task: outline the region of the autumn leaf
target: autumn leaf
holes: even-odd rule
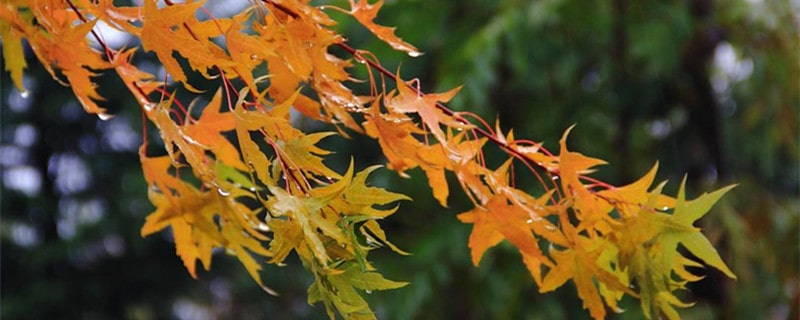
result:
[[[669,263],[677,253],[677,246],[681,245],[694,255],[707,264],[719,270],[729,277],[735,279],[737,278],[730,269],[724,263],[717,252],[705,236],[701,233],[699,228],[693,226],[694,222],[706,214],[715,203],[727,192],[736,186],[734,185],[728,186],[708,194],[704,194],[690,202],[685,199],[685,178],[678,192],[674,212],[665,222],[663,228],[658,237],[658,241],[666,253],[664,263]]]
[[[147,96],[163,84],[156,81],[156,77],[152,74],[141,70],[130,62],[138,48],[133,48],[127,50],[119,51],[111,62],[113,67],[128,89],[134,96],[136,100],[149,116],[149,109],[151,109],[156,105]]]
[[[460,122],[445,114],[436,106],[437,102],[446,103],[456,95],[460,89],[459,87],[443,93],[435,94],[420,94],[403,84],[397,86],[398,95],[392,97],[388,97],[387,107],[396,112],[407,113],[417,113],[427,128],[439,142],[446,146],[447,144],[447,139],[444,132],[441,127],[443,125],[453,128],[458,128],[464,130],[472,126]]]
[[[578,296],[582,299],[584,308],[589,309],[591,316],[596,319],[601,319],[605,317],[605,307],[596,283],[597,281],[618,291],[624,291],[628,290],[614,274],[600,267],[598,261],[609,244],[602,242],[593,241],[580,235],[574,246],[563,250],[550,250],[550,255],[555,259],[555,266],[550,269],[544,278],[540,291],[545,292],[554,290],[562,285],[568,280],[572,280],[577,288]]]
[[[7,0],[0,8],[0,31],[6,68],[19,91],[26,66],[23,44],[27,41],[40,62],[56,81],[69,86],[86,111],[107,118],[97,89],[99,72],[113,68],[160,135],[166,155],[150,156],[155,146],[146,134],[139,155],[150,201],[156,208],[146,217],[140,233],[145,236],[171,228],[177,255],[192,277],[197,277],[197,260],[208,271],[215,251],[221,248],[240,261],[255,283],[274,294],[261,280],[264,263],[281,265],[293,253],[315,280],[308,290],[309,303],[322,302],[330,318],[375,319],[362,293],[403,287],[407,283],[388,280],[378,273],[367,254],[384,246],[400,254],[409,254],[388,240],[394,236],[378,222],[400,211],[397,202],[411,198],[370,185],[368,178],[377,165],[357,173],[352,162],[343,174],[328,167],[327,136],[365,134],[377,140],[390,169],[406,177],[405,171],[420,167],[437,202],[446,208],[451,191],[448,178],[454,178],[475,207],[457,216],[460,221],[473,224],[468,244],[473,264],[477,266],[488,249],[506,240],[520,252],[523,263],[542,292],[553,291],[571,280],[591,317],[604,318],[607,307],[619,313],[619,302],[626,294],[640,299],[646,317],[678,318],[677,308],[690,306],[675,293],[703,277],[689,271],[706,264],[736,278],[695,224],[730,187],[686,201],[684,180],[676,199],[662,193],[664,182],[653,187],[657,165],[635,182],[619,188],[589,176],[605,161],[567,149],[568,128],[560,141],[560,154],[554,155],[532,140],[519,139],[471,113],[454,111],[445,106],[461,87],[442,93],[424,93],[416,80],[406,81],[384,68],[370,52],[350,47],[326,12],[337,10],[349,14],[390,47],[416,57],[422,53],[396,35],[394,29],[374,22],[384,1],[350,0],[349,10],[294,0],[259,2],[232,17],[216,18],[202,8],[204,1],[166,2],[147,0],[140,6],[116,6],[112,0],[29,1]],[[139,40],[144,51],[152,52],[173,84],[137,67],[134,57],[139,47],[113,49],[91,31],[100,21]],[[205,107],[197,97],[184,111],[185,90],[197,96],[198,89],[187,83],[191,70],[220,85]],[[367,66],[369,95],[361,96],[351,89],[353,60]],[[331,125],[337,131],[311,133],[299,126],[296,112]],[[540,194],[516,183],[517,174],[534,174],[541,184]],[[489,143],[507,154],[495,168],[496,152],[485,153]],[[91,48],[88,37],[100,42],[103,52]],[[395,89],[386,91],[388,79],[396,81]],[[194,109],[203,108],[198,118]]]
[[[339,178],[339,174],[329,168],[323,164],[322,160],[319,156],[330,154],[330,151],[325,150],[315,146],[321,139],[334,135],[335,133],[327,132],[309,134],[293,140],[283,143],[279,146],[282,157],[291,163],[292,166],[305,170],[310,173],[321,175],[322,177]]]
[[[206,147],[215,154],[218,160],[237,169],[244,170],[247,168],[239,158],[239,154],[236,147],[221,133],[235,130],[236,122],[233,112],[219,112],[222,105],[222,93],[219,89],[204,109],[199,119],[195,122],[191,122],[187,123],[184,129],[184,133],[191,139]]]
[[[349,264],[344,266],[343,272],[334,274],[327,275],[323,277],[317,277],[316,281],[309,288],[309,295],[308,299],[309,303],[313,303],[321,301],[331,309],[335,308],[337,310],[348,319],[375,319],[375,315],[369,307],[363,297],[358,293],[357,289],[370,293],[374,290],[383,290],[401,288],[409,283],[403,282],[397,282],[386,279],[380,274],[373,272],[365,272],[359,269],[358,265]],[[329,310],[329,316],[334,319],[333,315]]]
[[[229,67],[231,63],[224,52],[214,44],[208,38],[222,33],[229,28],[219,26],[220,21],[201,23],[194,17],[197,11],[204,2],[200,1],[170,5],[159,9],[155,0],[145,0],[144,4],[143,15],[149,18],[142,20],[141,37],[142,45],[145,50],[155,52],[167,72],[172,75],[174,80],[181,83],[192,91],[199,91],[187,83],[187,77],[179,63],[172,55],[175,51],[188,60],[192,69],[210,78],[208,70],[217,67]],[[193,26],[191,34],[183,24],[189,24]]]
[[[368,116],[366,120],[363,124],[366,133],[370,136],[377,139],[388,161],[388,167],[398,172],[402,175],[404,171],[419,166],[414,156],[422,144],[414,138],[413,134],[420,134],[425,133],[415,125],[409,117],[401,113],[390,114],[388,115],[381,113],[378,99],[376,99],[368,110]]]
[[[5,70],[9,72],[15,85],[20,92],[26,92],[22,79],[23,71],[27,66],[22,45],[22,36],[19,31],[13,29],[6,19],[11,19],[15,20],[19,19],[18,12],[10,10],[4,6],[0,6],[0,15],[4,16],[4,19],[0,19],[0,39],[2,39],[2,52],[5,63]]]
[[[90,47],[84,39],[98,20],[94,20],[90,22],[80,24],[76,27],[64,30],[52,30],[50,34],[46,34],[40,31],[30,31],[34,34],[28,35],[29,43],[40,60],[49,62],[45,66],[47,70],[56,81],[71,87],[74,93],[86,112],[96,114],[106,118],[105,109],[99,107],[95,101],[103,100],[96,90],[96,85],[91,79],[97,75],[93,70],[109,69],[111,65],[100,57],[99,53]],[[66,82],[61,81],[56,71],[57,69],[66,78]]]
[[[473,231],[470,237],[469,246],[472,251],[472,262],[477,265],[485,250],[497,244],[503,239],[507,239],[518,248],[521,254],[538,260],[545,265],[552,266],[550,260],[542,253],[529,225],[529,221],[533,223],[530,216],[521,208],[509,204],[507,198],[502,195],[495,195],[490,201],[482,206],[461,214],[457,217],[463,222],[474,223]]]
[[[380,39],[388,44],[396,50],[407,52],[410,56],[415,57],[422,54],[417,48],[398,37],[394,34],[395,28],[378,25],[373,21],[376,17],[379,10],[383,4],[383,0],[379,0],[373,4],[369,4],[367,0],[358,0],[358,2],[350,0],[351,13],[360,23],[374,34]]]
[[[396,211],[397,207],[389,209],[381,209],[375,207],[380,207],[402,200],[413,200],[407,196],[402,194],[390,192],[384,189],[375,187],[369,187],[367,184],[367,177],[381,166],[371,166],[356,174],[348,188],[343,192],[342,197],[343,205],[336,207],[341,207],[344,214],[349,215],[363,215],[372,218],[384,218],[390,215]]]
[[[559,174],[561,182],[561,187],[564,191],[566,196],[572,203],[577,218],[580,222],[578,230],[587,230],[592,234],[597,232],[598,224],[610,218],[606,214],[608,208],[603,205],[603,200],[594,195],[581,181],[581,176],[593,172],[593,167],[607,163],[599,159],[588,157],[580,153],[568,150],[566,142],[567,136],[573,127],[569,127],[562,136],[560,143],[561,150],[558,156],[559,168]]]

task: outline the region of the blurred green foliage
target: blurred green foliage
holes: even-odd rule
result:
[[[418,77],[426,91],[441,91],[464,84],[461,94],[450,105],[453,109],[474,111],[489,120],[499,117],[502,128],[552,147],[568,125],[579,124],[571,137],[572,148],[612,163],[598,174],[605,180],[622,185],[660,161],[662,179],[671,179],[673,191],[683,175],[688,174],[693,195],[730,183],[740,183],[702,222],[702,228],[740,279],[731,281],[712,271],[694,270],[707,276],[685,295],[698,304],[681,312],[686,319],[797,319],[800,296],[800,177],[799,166],[800,76],[800,6],[789,0],[590,1],[564,0],[444,1],[388,0],[378,20],[398,27],[398,34],[427,53],[416,60],[392,51],[341,15],[339,27],[353,46],[373,51],[389,69],[400,68],[404,78]],[[83,113],[67,89],[57,86],[38,65],[25,76],[32,89],[24,99],[3,73],[0,148],[2,162],[0,316],[8,319],[83,318],[87,319],[324,318],[321,306],[307,307],[305,291],[311,280],[294,260],[285,267],[268,267],[262,278],[282,296],[270,297],[253,284],[241,267],[221,252],[213,260],[213,269],[192,280],[176,256],[168,235],[141,239],[138,231],[150,207],[135,151],[142,124],[133,100],[113,75],[102,76],[105,103],[118,117],[106,123]],[[401,256],[379,249],[372,260],[388,278],[412,283],[404,289],[370,294],[369,299],[381,319],[588,319],[572,285],[541,295],[512,247],[503,245],[488,252],[477,269],[471,265],[467,243],[469,228],[454,218],[470,206],[464,197],[453,194],[450,208],[438,207],[421,173],[412,171],[408,180],[384,170],[373,175],[373,183],[415,198],[386,222],[388,238],[413,256]],[[360,167],[382,162],[374,142],[359,137],[330,139],[342,169],[352,153]],[[623,301],[626,312],[612,318],[641,319],[636,300]],[[531,177],[519,170],[518,184],[534,187]],[[367,74],[360,65],[352,71],[363,80]]]

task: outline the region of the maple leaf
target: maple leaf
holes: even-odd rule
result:
[[[222,106],[222,99],[221,90],[218,90],[214,95],[203,111],[199,119],[195,122],[190,122],[185,125],[184,132],[191,140],[196,141],[200,144],[205,146],[214,153],[218,160],[226,164],[241,170],[246,170],[246,167],[239,158],[239,153],[235,146],[220,133],[227,131],[233,131],[237,125],[233,112],[220,113],[220,106]]]
[[[701,260],[718,269],[730,277],[735,278],[708,241],[692,224],[709,210],[712,205],[726,192],[734,186],[725,187],[710,194],[706,194],[692,201],[685,201],[685,180],[678,194],[678,198],[674,203],[674,213],[670,214],[656,211],[665,209],[658,205],[664,200],[661,194],[663,183],[650,192],[646,202],[642,202],[638,214],[625,216],[611,239],[619,244],[619,264],[627,269],[631,278],[636,279],[641,297],[642,308],[648,318],[660,312],[672,319],[679,318],[673,306],[686,307],[692,305],[680,301],[671,291],[684,287],[686,281],[696,281],[700,278],[691,274],[684,268],[701,266],[699,264],[680,255],[677,248],[680,244]]]
[[[95,100],[103,100],[96,90],[96,84],[90,79],[98,74],[90,70],[100,70],[112,67],[109,63],[103,60],[98,52],[90,47],[85,38],[98,20],[94,20],[71,28],[49,30],[47,34],[42,31],[36,31],[30,30],[28,36],[29,43],[40,61],[46,62],[44,66],[54,79],[65,86],[70,86],[86,112],[97,114],[102,118],[106,118],[105,109],[101,108],[96,104]],[[56,69],[66,78],[67,82],[62,82],[57,74]]]
[[[188,60],[191,68],[210,78],[208,70],[217,67],[228,67],[232,65],[223,51],[207,38],[221,34],[228,28],[220,25],[221,21],[207,21],[200,25],[195,16],[195,12],[203,5],[204,1],[176,4],[159,9],[155,0],[146,0],[144,4],[143,14],[148,19],[142,19],[141,39],[144,49],[155,53],[167,72],[172,75],[174,80],[183,83],[189,90],[199,91],[187,83],[187,77],[179,63],[173,56],[173,52],[177,52]],[[184,24],[190,25],[191,35]]]
[[[382,150],[388,161],[388,168],[398,172],[403,175],[405,170],[411,169],[419,165],[414,156],[422,144],[412,135],[425,133],[415,125],[410,118],[401,113],[394,113],[389,115],[381,113],[378,99],[376,99],[368,110],[367,119],[363,123],[366,133],[373,138],[377,138]]]
[[[376,17],[379,10],[383,4],[383,0],[379,0],[373,4],[369,4],[367,0],[360,0],[356,3],[354,0],[350,0],[351,14],[365,27],[380,39],[388,44],[394,49],[406,52],[413,57],[421,55],[417,48],[398,37],[394,34],[395,28],[378,25],[373,21]]]
[[[550,249],[549,254],[555,261],[555,266],[545,275],[539,292],[546,292],[554,290],[562,285],[568,280],[572,279],[583,302],[583,307],[589,310],[592,317],[596,319],[601,319],[605,317],[605,309],[599,290],[595,283],[597,281],[618,291],[628,291],[615,275],[599,266],[597,262],[609,244],[602,242],[594,241],[579,235],[574,246],[563,250]]]
[[[147,157],[145,154],[145,147],[144,145],[139,149],[140,159],[142,166],[143,174],[148,185],[148,190],[155,190],[165,195],[170,201],[174,201],[173,192],[180,194],[185,194],[189,192],[189,187],[180,179],[168,174],[169,169],[172,164],[172,160],[169,156],[153,157]]]
[[[340,243],[347,243],[346,238],[342,230],[337,227],[334,222],[321,216],[319,212],[327,203],[324,198],[297,197],[281,189],[270,186],[270,192],[274,194],[275,198],[272,202],[271,208],[275,215],[280,216],[285,216],[296,223],[302,228],[303,242],[322,266],[327,266],[331,259],[327,251],[321,235],[317,230],[321,230],[326,235],[335,239]]]
[[[598,223],[611,218],[606,214],[608,207],[602,204],[604,201],[593,194],[581,181],[581,175],[588,174],[593,172],[592,168],[598,165],[606,164],[606,162],[599,159],[588,157],[580,153],[568,150],[566,140],[569,133],[573,127],[569,127],[565,132],[560,141],[560,145],[561,149],[558,157],[559,169],[562,190],[564,190],[565,196],[572,202],[572,206],[575,210],[576,216],[580,222],[578,231],[586,229],[593,235],[598,227]]]
[[[142,155],[142,163],[146,179],[149,186],[148,195],[152,203],[156,206],[156,210],[148,216],[141,230],[141,234],[143,237],[159,231],[167,227],[172,227],[176,248],[176,252],[193,278],[196,278],[195,263],[197,259],[202,259],[207,270],[210,266],[211,247],[207,252],[202,252],[198,249],[196,237],[193,232],[192,223],[196,221],[195,213],[202,207],[201,195],[196,189],[177,178],[168,175],[168,170],[172,161],[167,157],[148,158]],[[219,244],[219,238],[215,243]]]
[[[470,237],[469,246],[472,251],[472,260],[475,265],[479,262],[485,250],[497,244],[505,238],[517,247],[521,254],[535,259],[548,266],[552,266],[550,260],[542,253],[529,225],[530,215],[523,209],[508,203],[508,199],[503,195],[495,195],[490,201],[482,206],[458,215],[459,220],[466,223],[474,223],[473,231]]]
[[[344,266],[343,272],[316,277],[315,282],[308,288],[308,301],[310,305],[321,300],[328,308],[328,314],[331,319],[335,318],[331,310],[335,308],[344,316],[349,319],[375,319],[376,317],[366,302],[356,289],[360,289],[370,293],[374,290],[383,290],[401,288],[409,283],[392,281],[375,272],[363,272],[356,264],[349,264]]]
[[[276,54],[269,46],[265,46],[261,38],[241,32],[242,25],[251,15],[251,11],[246,11],[233,17],[233,21],[225,32],[226,46],[230,55],[233,65],[232,67],[245,83],[250,87],[252,91],[257,92],[257,90],[252,70],[262,63],[267,61],[267,58]]]
[[[396,211],[397,207],[389,209],[379,209],[374,206],[382,206],[402,200],[412,200],[407,196],[402,194],[390,192],[381,188],[367,186],[367,176],[382,166],[371,166],[356,174],[347,188],[342,195],[342,202],[344,202],[340,207],[345,215],[363,215],[372,218],[384,218],[390,215]]]
[[[456,95],[461,87],[456,88],[446,92],[437,94],[421,94],[416,92],[404,84],[397,86],[397,95],[393,97],[389,97],[389,101],[385,104],[395,112],[410,113],[417,113],[423,122],[438,141],[444,145],[447,145],[447,139],[440,125],[445,125],[449,127],[462,129],[463,130],[469,129],[473,127],[460,122],[447,115],[435,105],[440,102],[445,104]],[[397,76],[399,79],[399,71]]]
[[[736,186],[734,185],[724,187],[709,194],[707,193],[691,201],[685,200],[685,189],[686,179],[684,179],[678,192],[674,212],[669,220],[669,224],[664,226],[663,232],[659,234],[659,242],[667,253],[666,260],[670,260],[672,254],[676,253],[675,247],[679,244],[683,246],[694,255],[709,265],[721,271],[730,278],[736,279],[735,275],[724,263],[717,252],[705,236],[701,233],[699,228],[693,226],[694,222],[706,214],[715,203],[726,193]]]
[[[11,10],[4,6],[0,6],[0,14],[3,18],[0,21],[0,39],[2,39],[2,52],[5,63],[5,70],[10,72],[12,80],[19,91],[26,92],[22,80],[23,71],[27,66],[22,45],[22,34],[16,30],[6,21],[11,20],[20,20],[17,10]]]
[[[330,154],[330,151],[325,150],[315,146],[323,138],[335,135],[335,133],[329,132],[321,132],[305,135],[300,137],[286,142],[282,142],[278,145],[281,156],[289,162],[294,167],[302,169],[309,173],[313,173],[318,174],[324,177],[337,178],[341,176],[323,164],[323,160],[320,156]]]
[[[130,62],[138,47],[118,52],[114,57],[111,63],[117,73],[123,81],[129,91],[133,94],[137,101],[144,110],[146,114],[150,115],[149,109],[152,109],[154,105],[150,100],[147,95],[155,91],[162,83],[157,82],[155,76],[150,73],[141,70]]]
[[[151,117],[158,128],[167,151],[175,166],[180,168],[179,154],[183,156],[197,177],[204,181],[213,181],[213,171],[206,161],[206,156],[204,152],[208,147],[201,144],[185,133],[185,127],[177,125],[171,118],[169,109],[172,104],[172,99],[161,102],[148,112],[148,116]]]
[[[132,26],[131,22],[136,21],[141,19],[141,8],[136,6],[116,6],[113,0],[75,0],[74,3],[77,7],[87,11],[99,19],[107,23],[111,26],[119,30],[128,32],[136,35],[140,35],[137,31],[137,29]]]
[[[255,141],[251,138],[251,131],[256,131],[265,133],[270,141],[289,139],[295,139],[302,136],[302,132],[294,128],[289,121],[290,113],[290,107],[295,100],[293,99],[298,95],[291,97],[282,104],[274,106],[268,110],[249,110],[243,106],[246,88],[241,90],[240,97],[233,111],[236,123],[235,130],[242,158],[249,168],[254,171],[261,182],[266,185],[274,185],[272,176],[268,171],[270,162]]]

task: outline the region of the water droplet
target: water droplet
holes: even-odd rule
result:
[[[371,294],[372,292],[372,290],[371,289],[367,289],[364,291],[368,294]]]
[[[664,206],[662,209],[662,211],[668,211],[669,209],[669,207],[668,206]]]
[[[226,191],[221,188],[217,188],[218,194],[224,197],[230,195],[230,192]]]
[[[535,221],[533,219],[529,219],[525,222],[527,222],[527,224],[531,224]]]
[[[250,57],[252,60],[258,60],[258,58],[259,58],[257,54],[251,54]]]
[[[151,102],[150,102],[143,104],[143,108],[148,112],[153,110],[156,106],[156,104]]]
[[[549,231],[556,231],[558,228],[556,226],[552,225],[546,225],[545,228],[546,229]]]
[[[415,58],[420,56],[424,54],[424,53],[417,51],[411,51],[407,53],[410,57],[414,57]]]
[[[550,178],[554,181],[557,181],[559,178],[559,176],[552,176],[552,178]]]
[[[247,189],[252,192],[256,192],[258,190],[254,187],[251,187]]]
[[[105,121],[109,120],[114,117],[114,115],[103,113],[102,113],[97,114],[97,115],[99,119]]]
[[[270,232],[271,230],[271,229],[267,224],[263,223],[258,223],[260,224],[256,227],[260,230],[266,232]]]
[[[20,96],[24,99],[26,99],[30,97],[30,91],[26,91],[28,90],[20,92]]]

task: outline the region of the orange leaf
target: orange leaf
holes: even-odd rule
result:
[[[184,128],[185,134],[206,147],[216,155],[217,159],[228,165],[241,170],[248,169],[240,159],[238,150],[221,132],[234,131],[236,124],[233,112],[219,112],[222,105],[222,99],[221,90],[218,90],[203,111],[200,117],[196,122],[187,124]]]
[[[351,13],[360,23],[374,34],[380,39],[388,44],[393,48],[397,50],[406,52],[413,57],[421,55],[417,48],[398,37],[394,34],[395,28],[377,25],[373,21],[376,17],[379,10],[383,4],[383,0],[379,0],[374,4],[370,5],[367,0],[360,0],[356,3],[352,0],[350,0]]]
[[[564,132],[560,142],[561,150],[559,156],[560,174],[562,187],[567,198],[572,200],[573,206],[576,212],[576,216],[581,222],[579,229],[587,229],[591,231],[595,229],[598,222],[608,217],[605,211],[601,211],[605,208],[600,204],[601,200],[590,192],[580,179],[581,175],[592,173],[591,167],[607,163],[602,160],[588,157],[580,153],[569,151],[566,144],[567,137],[572,128],[572,126]]]
[[[222,49],[208,39],[210,37],[222,34],[227,28],[223,26],[218,27],[214,22],[198,22],[194,15],[204,1],[188,3],[178,3],[159,9],[155,0],[146,0],[144,4],[144,16],[148,18],[142,20],[141,39],[144,49],[155,53],[167,72],[172,75],[174,81],[183,83],[186,88],[195,91],[199,91],[187,83],[187,78],[181,66],[173,56],[174,51],[187,59],[192,69],[202,73],[206,78],[211,78],[208,70],[215,67],[228,67],[232,64]],[[191,34],[184,25],[184,22],[192,30]]]
[[[409,113],[417,113],[427,128],[436,138],[441,143],[446,146],[448,141],[440,125],[445,125],[449,127],[464,129],[471,127],[455,120],[436,107],[437,102],[446,103],[455,96],[461,87],[458,87],[447,92],[438,94],[419,94],[404,84],[397,85],[398,95],[392,98],[386,103],[387,107],[396,112]],[[400,78],[398,73],[397,78]]]
[[[508,203],[508,199],[502,195],[496,195],[482,207],[478,207],[458,216],[462,222],[471,222],[475,223],[470,239],[469,245],[472,250],[473,263],[477,264],[485,250],[497,244],[503,238],[507,239],[518,248],[521,254],[530,258],[535,259],[548,266],[552,266],[551,262],[541,251],[529,225],[532,221],[527,213],[519,207]],[[499,241],[497,237],[498,233],[502,235]]]
[[[37,31],[28,37],[29,42],[34,52],[54,79],[63,84],[71,87],[76,97],[81,103],[86,112],[93,113],[105,118],[105,109],[101,108],[96,104],[95,100],[103,100],[96,90],[96,84],[90,79],[96,75],[92,70],[100,70],[110,68],[111,65],[102,59],[99,53],[90,47],[85,38],[98,20],[90,21],[70,28],[52,30],[50,34],[45,34]],[[58,68],[66,79],[68,84],[61,81],[57,75],[54,68]]]

